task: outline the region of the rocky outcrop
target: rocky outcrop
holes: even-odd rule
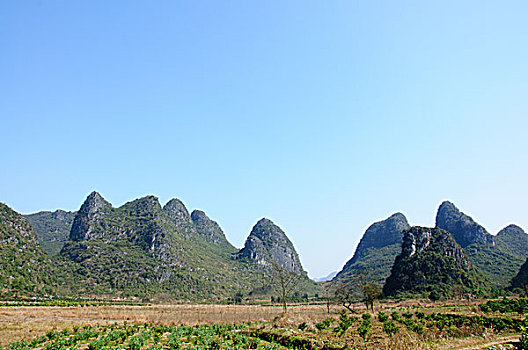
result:
[[[106,215],[112,208],[111,204],[104,199],[98,192],[94,191],[87,198],[81,207],[74,219],[70,233],[70,239],[74,241],[86,240],[88,239],[101,237],[105,232],[98,225]]]
[[[280,227],[276,225],[269,219],[263,218],[254,226],[243,247],[236,256],[236,259],[245,259],[253,262],[267,269],[271,268],[274,261],[285,269],[298,274],[304,273],[299,257],[293,245],[284,232]]]
[[[24,216],[32,225],[41,246],[49,256],[54,256],[58,254],[69,237],[73,221],[77,213],[63,210],[57,210],[53,212],[47,211],[26,215]]]
[[[528,255],[524,250],[528,245],[528,239],[521,229],[512,225],[501,231],[497,236],[493,236],[483,227],[477,223],[470,217],[462,212],[451,203],[447,201],[441,204],[438,210],[436,221],[436,226],[452,233],[455,239],[464,249],[474,266],[481,270],[488,279],[491,282],[499,287],[507,287],[512,278],[513,278]]]
[[[177,199],[171,199],[163,208],[163,210],[172,223],[183,233],[189,234],[196,233],[193,221],[187,209],[181,200]]]
[[[157,197],[149,196],[137,199],[115,208],[95,192],[90,194],[79,210],[71,229],[70,238],[65,244],[57,258],[64,261],[64,271],[61,275],[61,285],[71,293],[78,295],[91,295],[160,296],[189,299],[221,299],[238,292],[249,293],[253,291],[268,290],[270,276],[256,265],[231,259],[238,250],[228,242],[219,225],[201,211],[194,211],[191,216],[180,199],[172,199],[162,208]],[[262,232],[266,231],[270,240],[264,244],[266,254],[275,258],[280,263],[297,271],[302,270],[296,253],[287,238],[282,237],[278,228],[261,225]],[[313,291],[317,287],[306,278],[305,285]]]
[[[390,274],[384,286],[384,295],[393,296],[400,293],[425,294],[433,291],[447,297],[453,294],[455,288],[465,292],[473,292],[477,290],[482,279],[473,266],[462,248],[448,231],[437,228],[413,227],[404,232],[401,253],[396,258]]]
[[[452,234],[457,242],[464,248],[469,245],[476,243],[485,245],[491,247],[495,246],[495,241],[492,235],[483,227],[477,223],[469,216],[460,211],[454,204],[448,201],[444,201],[439,207],[436,218],[436,227],[446,230]]]
[[[226,238],[224,233],[221,228],[217,222],[210,219],[206,214],[206,213],[200,210],[194,210],[191,214],[191,218],[195,228],[196,232],[202,236],[206,240],[215,244],[228,244],[230,245]]]
[[[353,256],[345,265],[333,281],[335,283],[347,283],[351,282],[361,273],[368,273],[368,277],[369,281],[383,284],[386,278],[390,275],[390,271],[395,258],[400,253],[403,231],[410,227],[406,218],[402,213],[395,213],[386,219],[372,224],[365,232],[360,241]]]

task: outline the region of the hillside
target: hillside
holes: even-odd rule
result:
[[[73,287],[71,292],[135,296],[167,295],[168,297],[187,298],[204,298],[214,296],[229,296],[240,290],[249,291],[255,276],[250,275],[244,267],[233,263],[229,257],[237,249],[227,244],[220,245],[206,239],[198,233],[190,215],[181,201],[173,199],[162,208],[155,196],[149,196],[132,201],[118,208],[114,208],[98,192],[93,192],[85,201],[74,220],[70,235],[70,239],[64,246],[58,258],[70,266],[73,274],[73,281],[69,281],[69,277],[66,273],[63,277]]]
[[[438,228],[413,227],[404,232],[401,253],[396,258],[390,274],[383,289],[385,296],[395,296],[401,294],[426,294],[433,293],[446,297],[450,297],[456,293],[477,293],[484,285],[484,280],[473,266],[464,251],[449,232]]]
[[[284,232],[269,219],[263,218],[256,223],[246,241],[244,246],[237,255],[236,259],[242,261],[252,261],[266,269],[270,269],[273,261],[277,263],[287,270],[299,274],[305,274],[300,262],[298,255],[293,245]]]
[[[528,235],[521,227],[514,225],[509,225],[500,231],[499,231],[495,238],[496,243],[498,247],[505,251],[509,253],[523,258],[528,257]]]
[[[4,204],[0,202],[0,296],[4,297],[19,296],[31,296],[51,294],[54,292],[55,281],[53,279],[53,268],[46,254],[41,248],[38,243],[37,238],[29,222],[22,216]]]
[[[68,240],[73,221],[76,215],[76,212],[72,212],[60,210],[53,211],[55,212],[46,211],[25,215],[25,217],[31,224],[41,246],[50,257],[58,254],[67,240]]]
[[[347,262],[343,268],[331,282],[335,284],[348,283],[354,282],[358,277],[360,273],[365,273],[369,281],[374,283],[383,284],[390,273],[395,258],[401,251],[401,243],[404,230],[410,228],[405,216],[401,213],[397,213],[384,220],[374,223],[366,230],[360,241],[352,258]]]
[[[511,288],[514,290],[518,289],[519,290],[526,295],[528,295],[528,258],[521,267],[516,276],[512,279],[511,284]]]
[[[496,237],[487,232],[485,228],[476,222],[469,216],[460,211],[454,204],[446,201],[441,204],[438,210],[436,218],[436,226],[449,232],[453,235],[455,239],[464,249],[470,260],[478,269],[482,271],[489,281],[500,287],[506,287],[518,271],[520,267],[528,255],[528,251],[521,255],[523,247],[528,245],[528,239],[520,233],[518,229],[511,227],[506,228],[499,233]]]
[[[74,219],[69,238],[55,261],[62,266],[60,278],[66,293],[146,297],[196,299],[222,299],[241,293],[245,295],[272,292],[272,284],[267,270],[261,268],[260,260],[250,255],[245,259],[237,259],[237,249],[229,243],[219,225],[208,217],[203,211],[196,210],[190,215],[184,204],[179,199],[171,199],[163,208],[155,196],[147,196],[127,203],[116,209],[98,193],[94,192],[87,197]],[[288,238],[269,235],[267,243],[272,247],[281,246]],[[292,250],[287,253],[295,258],[294,271],[303,271],[296,252]],[[272,256],[281,263],[285,262],[274,248]],[[311,292],[316,288],[314,283],[304,278],[311,286]],[[273,227],[273,232],[283,231],[277,227]]]

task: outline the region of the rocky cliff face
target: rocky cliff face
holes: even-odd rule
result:
[[[438,211],[436,219],[436,226],[452,233],[457,242],[462,246],[473,264],[493,283],[500,287],[506,287],[518,270],[528,255],[528,251],[523,253],[524,247],[528,247],[528,240],[519,228],[513,225],[504,229],[497,236],[493,236],[487,232],[485,228],[478,224],[473,219],[462,212],[451,203],[446,201],[441,204]]]
[[[237,255],[237,259],[246,259],[268,269],[272,266],[273,260],[290,272],[298,273],[304,273],[297,253],[291,242],[281,228],[274,224],[271,220],[263,218],[254,226],[243,247]]]
[[[495,243],[493,236],[486,231],[486,229],[477,223],[469,216],[460,211],[454,204],[448,201],[444,201],[439,207],[436,218],[436,226],[449,232],[453,235],[456,241],[464,248],[469,245],[476,243],[492,247],[496,244]]]
[[[389,296],[407,292],[422,294],[434,291],[447,297],[453,295],[455,286],[465,292],[476,292],[482,279],[478,274],[464,251],[454,239],[450,233],[438,228],[413,227],[404,232],[401,253],[395,260],[393,267],[384,287],[384,293]]]
[[[74,220],[69,238],[56,258],[62,267],[60,275],[61,285],[71,289],[65,292],[78,295],[95,294],[149,296],[162,295],[179,298],[224,298],[238,292],[249,293],[255,290],[263,290],[270,285],[269,276],[255,265],[232,259],[237,250],[228,242],[218,224],[201,211],[194,211],[191,216],[184,204],[179,199],[172,199],[163,208],[155,195],[133,200],[116,209],[95,192],[88,196]],[[297,256],[288,239],[280,236],[281,230],[264,223],[257,225],[255,234],[265,241],[264,245],[267,256],[276,258],[278,262],[296,271],[302,270]]]
[[[112,208],[111,204],[104,199],[98,192],[94,191],[87,198],[81,207],[74,219],[70,233],[70,239],[76,241],[100,237],[105,232],[104,228],[99,227],[99,224],[105,216]]]
[[[60,210],[53,211],[55,212],[44,211],[24,216],[32,225],[41,246],[49,256],[54,256],[58,254],[69,237],[73,221],[76,215],[76,212],[72,212]]]
[[[4,297],[21,296],[32,296],[50,294],[54,291],[55,281],[53,280],[54,270],[46,254],[39,245],[35,234],[30,223],[21,215],[2,203],[0,204],[0,296]]]
[[[353,257],[348,261],[333,281],[335,283],[347,283],[352,282],[361,272],[368,273],[368,279],[372,282],[383,284],[386,278],[389,276],[392,265],[396,256],[400,253],[403,231],[410,227],[405,216],[401,213],[397,213],[384,220],[374,223],[366,230],[357,247]]]
[[[182,233],[190,235],[196,232],[193,221],[192,220],[187,209],[181,200],[177,199],[171,199],[163,208],[163,210],[167,216],[171,221]]]
[[[208,241],[215,244],[227,244],[231,246],[227,240],[224,233],[218,223],[210,219],[203,211],[199,210],[194,210],[191,214],[191,218],[195,228],[196,232],[203,237]]]

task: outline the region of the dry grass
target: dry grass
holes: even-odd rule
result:
[[[147,322],[156,324],[175,325],[189,325],[219,323],[234,323],[260,321],[272,322],[276,326],[295,330],[301,322],[306,322],[308,329],[314,330],[314,324],[330,317],[337,319],[342,307],[333,306],[328,314],[325,305],[296,306],[289,308],[286,315],[282,315],[282,308],[250,305],[205,305],[184,304],[178,305],[129,306],[65,307],[0,307],[0,348],[12,342],[36,337],[49,331],[70,328],[74,325],[95,324]],[[496,344],[517,341],[520,335],[488,335],[463,338],[432,339],[420,336],[400,326],[400,332],[391,338],[385,336],[380,324],[376,324],[373,338],[369,344],[365,344],[357,335],[349,334],[350,341],[362,348],[381,349],[482,349]],[[407,302],[380,305],[377,309],[390,313],[390,308],[397,307],[405,308],[418,305]],[[460,312],[471,313],[473,308],[468,305],[458,305]],[[366,311],[363,307],[358,305],[355,310],[358,315]],[[434,305],[433,309],[441,308],[441,305]],[[427,303],[419,302],[423,308]]]
[[[196,305],[186,304],[181,305],[125,306],[69,307],[0,307],[0,347],[6,346],[10,342],[33,338],[43,334],[50,330],[56,330],[70,328],[74,325],[132,322],[141,322],[156,323],[168,325],[187,325],[221,323],[234,323],[258,321],[272,321],[283,312],[280,307],[270,307],[250,305]],[[302,321],[323,319],[328,316],[325,306],[297,306],[288,308],[288,316],[291,322],[297,325]],[[333,307],[331,313],[337,314],[339,307]]]

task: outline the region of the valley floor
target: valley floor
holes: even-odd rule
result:
[[[409,331],[403,324],[399,324],[399,331],[395,336],[389,337],[384,333],[382,325],[377,319],[378,311],[383,310],[387,315],[396,310],[402,314],[410,310],[414,313],[418,311],[467,315],[476,315],[476,304],[434,305],[415,302],[404,303],[389,303],[378,306],[372,318],[372,337],[367,343],[359,336],[357,330],[365,310],[362,305],[357,305],[354,311],[359,320],[354,322],[343,335],[338,337],[333,329],[338,324],[342,307],[333,305],[328,314],[326,305],[306,305],[289,307],[287,315],[282,315],[282,309],[278,306],[246,305],[208,305],[190,304],[139,306],[38,307],[0,307],[0,347],[3,348],[14,341],[30,340],[54,330],[58,335],[61,330],[85,326],[100,327],[107,325],[114,325],[121,328],[123,324],[145,324],[171,326],[210,324],[227,324],[257,322],[247,328],[249,332],[261,332],[266,338],[271,334],[289,335],[319,342],[333,343],[338,347],[346,345],[366,349],[486,349],[494,345],[518,342],[520,335],[515,333],[496,333],[489,331],[456,337],[446,337],[442,335],[419,334]],[[324,330],[317,330],[316,324],[328,318],[333,320],[332,326]],[[299,325],[304,323],[307,328],[303,331],[299,331]]]

